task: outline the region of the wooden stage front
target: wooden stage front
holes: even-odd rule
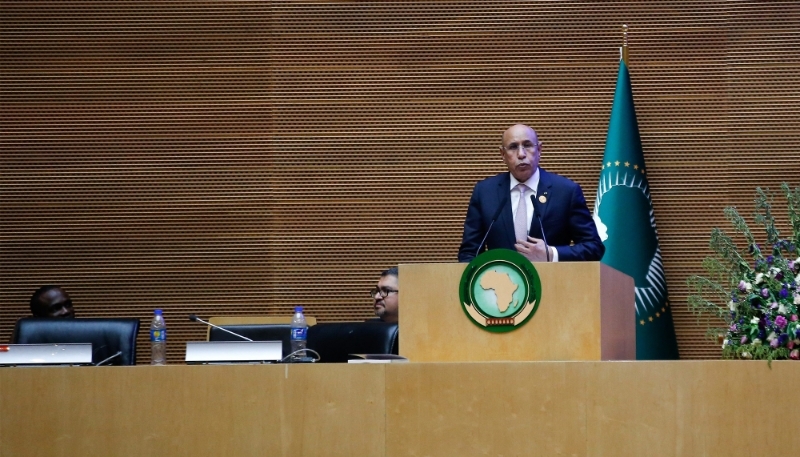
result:
[[[673,361],[669,362],[516,362],[276,365],[0,368],[0,457],[35,456],[314,456],[751,456],[792,454],[798,442],[797,413],[800,409],[800,398],[795,387],[800,376],[800,363],[737,361]]]

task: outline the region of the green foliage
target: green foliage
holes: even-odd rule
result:
[[[764,247],[758,244],[745,218],[733,207],[725,208],[724,213],[736,233],[742,235],[747,244],[746,257],[729,235],[717,228],[712,229],[709,245],[715,255],[707,257],[703,262],[703,269],[707,272],[706,276],[695,275],[688,278],[687,283],[693,292],[688,298],[688,307],[706,322],[709,336],[725,335],[723,346],[723,357],[753,359],[800,359],[800,318],[797,311],[800,306],[800,256],[797,251],[800,244],[800,188],[791,190],[785,182],[780,188],[786,198],[792,237],[781,238],[773,213],[773,196],[760,188],[756,189],[754,222],[763,228],[766,238]]]

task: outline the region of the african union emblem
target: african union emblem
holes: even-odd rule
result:
[[[491,332],[499,333],[515,330],[528,321],[534,314],[541,298],[541,286],[539,276],[531,262],[518,252],[505,249],[495,249],[487,251],[473,259],[468,265],[462,275],[459,292],[460,300],[465,313],[475,324]]]

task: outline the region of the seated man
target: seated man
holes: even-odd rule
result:
[[[31,312],[34,317],[51,317],[74,318],[75,314],[71,299],[64,290],[57,286],[51,285],[46,285],[38,289],[32,296],[30,300],[30,306]]]
[[[399,300],[398,279],[398,271],[397,267],[392,267],[382,272],[376,288],[370,290],[370,295],[374,301],[374,310],[378,320],[389,323],[397,323],[399,314],[398,307]]]

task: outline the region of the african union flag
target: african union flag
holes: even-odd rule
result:
[[[595,205],[594,218],[606,249],[602,262],[633,277],[635,282],[636,332],[637,359],[677,359],[678,352],[652,203],[650,196],[644,160],[627,65],[621,60]]]

